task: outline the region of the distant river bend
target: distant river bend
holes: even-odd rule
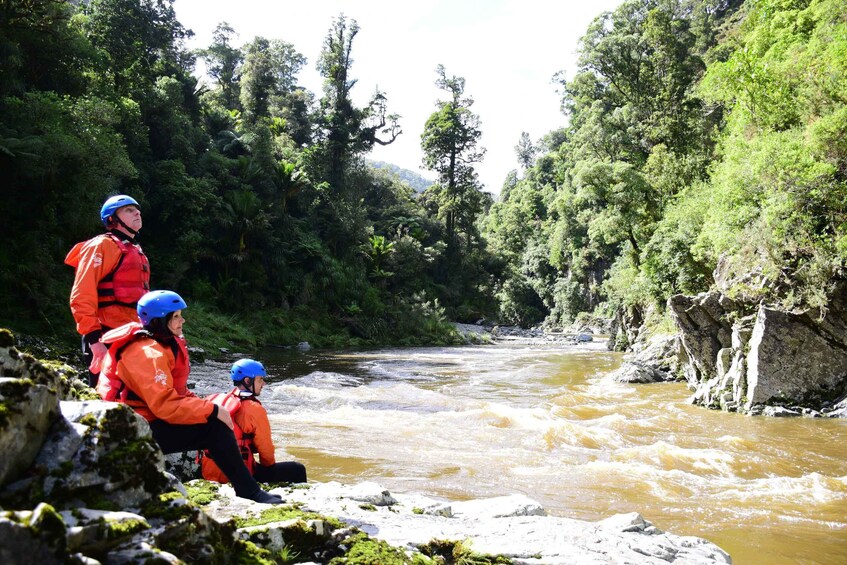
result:
[[[354,352],[267,350],[259,356],[275,377],[262,397],[270,413],[280,460],[291,456],[306,464],[311,480],[351,482],[372,480],[395,492],[414,492],[452,499],[480,498],[520,492],[538,501],[552,514],[597,521],[616,513],[637,511],[660,528],[677,534],[703,536],[730,552],[736,564],[839,564],[847,562],[847,419],[781,419],[716,412],[686,404],[689,393],[684,384],[625,385],[607,377],[621,362],[621,354],[607,352],[602,342],[581,345],[508,343],[487,346],[401,349]],[[210,370],[224,387],[227,367],[209,362],[199,372],[198,393],[213,392]]]

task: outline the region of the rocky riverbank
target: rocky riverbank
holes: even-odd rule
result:
[[[61,364],[51,367],[18,352],[8,331],[0,333],[0,485],[0,561],[4,563],[292,563],[451,563],[461,556],[475,563],[668,563],[730,563],[729,555],[707,540],[661,532],[637,514],[619,515],[594,523],[547,516],[538,504],[522,496],[463,502],[434,500],[411,494],[389,493],[376,484],[344,485],[330,483],[274,488],[287,502],[281,506],[262,505],[234,497],[231,489],[199,481],[182,482],[165,470],[165,464],[145,422],[125,406],[86,398],[91,392],[74,378],[74,370]]]
[[[761,304],[753,306],[730,298],[720,292],[711,292],[692,297],[680,295],[669,298],[668,308],[679,330],[677,334],[655,336],[635,344],[620,368],[613,375],[617,381],[632,383],[646,383],[666,381],[685,381],[692,392],[689,402],[710,408],[756,415],[778,416],[847,417],[847,300],[839,294],[827,311],[791,311]]]
[[[592,341],[602,333],[594,328],[582,327],[547,330],[540,328],[521,328],[517,326],[509,326],[453,323],[457,331],[469,344],[481,344],[508,341],[518,343],[542,342],[570,344],[583,343]]]

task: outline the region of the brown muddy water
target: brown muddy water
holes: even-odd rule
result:
[[[689,392],[683,383],[632,385],[613,382],[607,375],[621,364],[621,355],[605,351],[604,342],[580,345],[508,343],[487,346],[398,349],[356,352],[302,352],[268,349],[260,357],[274,377],[262,397],[271,417],[279,459],[296,458],[307,466],[310,480],[347,482],[374,481],[395,492],[415,492],[453,500],[522,493],[540,502],[550,514],[595,521],[617,513],[637,511],[662,530],[707,538],[731,553],[735,564],[847,564],[847,420],[752,417],[712,411],[687,404]]]

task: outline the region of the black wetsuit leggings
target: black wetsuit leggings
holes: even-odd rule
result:
[[[253,475],[257,481],[266,483],[271,482],[303,483],[307,482],[306,468],[303,464],[296,462],[281,462],[268,466],[256,464]]]
[[[173,424],[160,420],[149,422],[153,437],[165,454],[195,450],[208,450],[210,456],[221,470],[230,480],[237,495],[242,497],[251,498],[261,489],[246,467],[240,453],[233,431],[217,418],[203,424],[185,425]]]

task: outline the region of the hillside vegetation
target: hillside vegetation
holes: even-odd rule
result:
[[[442,92],[421,138],[425,166],[436,180],[419,195],[398,175],[369,166],[366,157],[375,144],[389,144],[402,133],[399,118],[390,112],[390,93],[377,92],[365,107],[353,104],[356,21],[342,15],[329,22],[319,61],[309,62],[284,38],[256,38],[236,46],[236,30],[221,22],[209,47],[193,53],[184,48],[189,32],[176,20],[170,0],[96,0],[78,5],[58,0],[34,0],[0,5],[0,326],[71,339],[74,328],[66,305],[73,272],[61,262],[72,244],[101,232],[97,210],[108,195],[126,192],[140,201],[144,215],[143,244],[152,261],[154,287],[175,289],[189,299],[189,338],[210,345],[225,339],[252,344],[309,341],[317,345],[449,342],[456,338],[447,320],[474,322],[483,317],[508,324],[562,326],[591,313],[659,324],[667,296],[707,290],[718,263],[733,291],[788,307],[825,306],[847,258],[845,195],[847,163],[847,24],[843,0],[631,0],[600,16],[584,31],[577,74],[559,77],[564,126],[535,141],[524,135],[515,146],[519,167],[505,179],[498,203],[482,190],[474,168],[484,157],[479,120],[463,79],[433,61],[434,80]],[[299,85],[298,72],[314,63],[324,78],[323,91],[315,94]],[[198,57],[204,60],[212,87],[202,86],[193,74]]]
[[[627,1],[617,10],[597,18],[581,41],[580,69],[574,77],[561,77],[562,103],[570,124],[538,143],[528,167],[511,178],[483,224],[494,251],[508,257],[508,274],[497,295],[502,314],[525,323],[562,323],[598,307],[607,313],[627,311],[635,321],[662,313],[666,299],[676,293],[695,294],[713,285],[712,273],[719,264],[729,291],[787,307],[825,306],[835,285],[844,274],[846,221],[847,125],[847,25],[844,1],[808,1],[696,2]]]

